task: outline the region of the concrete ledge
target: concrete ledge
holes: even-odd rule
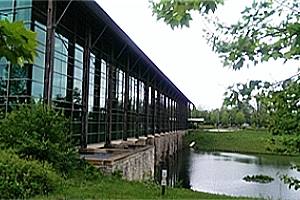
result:
[[[184,141],[183,143],[184,138],[188,132],[187,130],[182,131],[170,132],[152,135],[148,135],[147,137],[142,136],[137,139],[135,138],[130,138],[126,141],[120,140],[112,141],[111,144],[105,147],[104,143],[88,145],[88,148],[79,150],[79,151],[85,159],[106,174],[110,174],[117,169],[121,170],[123,173],[123,178],[130,180],[141,180],[145,178],[143,175],[151,173],[152,177],[154,174],[154,167],[165,161],[167,157],[173,155],[183,147]]]

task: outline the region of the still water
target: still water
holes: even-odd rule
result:
[[[182,186],[193,190],[218,194],[224,194],[232,196],[238,196],[257,197],[269,199],[300,199],[300,190],[298,191],[291,189],[280,180],[277,173],[284,174],[288,174],[294,177],[300,177],[298,172],[290,169],[293,158],[291,157],[266,155],[247,155],[234,153],[216,152],[196,152],[191,149],[186,149],[179,157],[177,163],[185,163],[178,170],[176,174],[176,179],[181,181]],[[249,174],[250,176],[260,174],[271,176],[275,180],[270,183],[263,183],[247,182],[242,179]]]

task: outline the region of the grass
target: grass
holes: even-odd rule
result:
[[[268,152],[266,147],[267,143],[266,140],[271,139],[272,135],[266,130],[238,130],[231,132],[210,132],[202,130],[192,130],[185,140],[189,143],[192,141],[195,141],[195,146],[194,148],[199,150],[214,151],[240,152],[241,153],[252,153],[267,154],[271,152]]]
[[[54,193],[50,194],[47,196],[38,196],[34,199],[250,199],[252,198],[237,197],[233,197],[222,195],[218,195],[199,192],[193,191],[188,189],[180,188],[176,188],[166,187],[165,195],[161,195],[161,186],[150,182],[146,182],[128,181],[117,178],[105,176],[101,176],[93,180],[87,181],[83,181],[82,176],[76,176],[76,177],[67,181]]]

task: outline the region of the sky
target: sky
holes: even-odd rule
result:
[[[245,67],[238,71],[223,67],[221,61],[206,42],[202,31],[204,27],[203,19],[196,13],[192,14],[193,21],[190,22],[190,28],[177,29],[173,30],[161,20],[157,21],[150,8],[148,0],[96,0],[98,3],[118,25],[132,40],[154,63],[183,93],[198,109],[205,109],[209,110],[221,107],[224,97],[223,95],[227,87],[239,82],[245,83],[250,80],[259,80],[275,82],[288,78],[297,73],[299,64],[291,61],[284,65],[282,61],[271,61],[255,66]],[[225,4],[217,9],[216,15],[223,21],[227,23],[234,23],[241,17],[240,13],[247,5],[251,5],[252,0],[225,0]]]

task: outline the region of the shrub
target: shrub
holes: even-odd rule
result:
[[[20,105],[18,109],[13,110],[7,117],[1,121],[0,130],[0,145],[5,148],[11,148],[22,158],[32,158],[44,162],[46,161],[52,164],[55,169],[59,171],[64,175],[68,174],[71,169],[73,169],[77,154],[71,142],[71,134],[69,128],[69,120],[64,115],[62,111],[57,111],[41,104],[34,104],[30,105]]]
[[[38,194],[47,194],[55,189],[57,183],[60,179],[58,175],[54,172],[51,166],[45,162],[44,164],[37,161],[28,161],[20,158],[11,150],[0,150],[1,157],[0,158],[0,169],[1,173],[0,180],[0,199],[14,199],[19,198],[23,199],[31,197]]]

